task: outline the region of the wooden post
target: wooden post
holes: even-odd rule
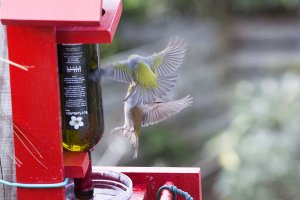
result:
[[[7,63],[2,62],[0,65],[0,179],[3,179],[7,181],[14,182],[15,180],[15,165],[13,161],[9,156],[9,154],[13,155],[14,153],[13,135],[12,126],[11,105],[10,86],[9,71],[9,67]],[[16,199],[16,189],[8,186],[0,185],[0,200],[12,199]],[[7,57],[7,53],[6,34],[4,26],[0,25],[0,57],[5,58]]]

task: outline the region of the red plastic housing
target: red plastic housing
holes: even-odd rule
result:
[[[62,26],[57,27],[57,43],[111,43],[113,39],[115,32],[121,16],[122,10],[122,0],[103,0],[103,8],[105,12],[100,21],[100,26],[92,26],[88,27],[82,26],[66,26],[62,27]]]
[[[7,25],[8,52],[10,60],[24,65],[35,66],[27,72],[13,67],[10,72],[12,101],[13,121],[18,128],[14,130],[19,137],[15,136],[15,155],[22,162],[22,166],[16,168],[16,178],[19,183],[56,183],[64,181],[65,175],[69,177],[78,177],[85,173],[85,160],[82,166],[72,163],[74,160],[68,160],[69,156],[63,158],[61,123],[59,80],[57,60],[57,43],[110,43],[113,37],[121,15],[122,5],[122,0],[107,0],[103,2],[104,15],[100,18],[102,11],[101,0],[91,0],[91,4],[81,0],[48,1],[44,0],[2,0],[1,5],[1,22]],[[18,188],[18,200],[36,200],[43,199],[56,200],[65,199],[65,188],[49,189],[32,189]],[[72,2],[72,12],[76,11],[80,13],[70,15],[62,11]],[[30,145],[24,146],[25,137],[34,145],[38,152]],[[52,12],[55,7],[59,14]],[[65,174],[64,161],[67,166]],[[24,138],[20,132],[25,134]]]
[[[28,0],[1,0],[1,20],[4,24],[11,25],[27,25],[34,26],[32,25],[55,26],[99,26],[100,24],[102,1],[100,0],[88,0],[90,1],[82,0]]]

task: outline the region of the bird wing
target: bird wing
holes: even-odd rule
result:
[[[151,104],[145,105],[143,109],[144,113],[142,121],[142,125],[143,127],[151,125],[156,124],[166,119],[171,116],[176,114],[185,108],[191,105],[193,98],[189,95],[181,99],[172,101],[164,102],[156,102]]]
[[[185,55],[187,48],[186,49],[187,44],[181,39],[177,38],[171,38],[168,43],[166,48],[160,52],[152,55],[146,58],[149,63],[151,63],[151,69],[156,73],[161,76],[164,76],[169,75],[177,71],[177,70],[183,62],[185,57]]]
[[[174,88],[176,83],[177,77],[176,75],[171,75],[166,77],[160,76],[154,73],[153,72],[147,64],[140,61],[137,65],[136,69],[134,71],[135,83],[128,88],[128,92],[127,95],[124,100],[128,103],[133,106],[137,104],[148,104],[154,102],[158,97],[160,98],[164,97],[169,94],[168,93],[172,91],[172,88]]]
[[[93,80],[97,80],[101,78],[102,76],[107,77],[116,81],[128,83],[131,83],[133,80],[132,74],[132,70],[130,69],[129,64],[127,60],[121,60],[123,61],[114,62],[106,65],[97,70],[94,71],[89,74],[89,78]]]
[[[131,83],[133,79],[132,75],[132,71],[127,60],[122,60],[124,61],[114,62],[111,65],[111,66],[104,68],[106,69],[105,76],[117,81],[122,82]]]

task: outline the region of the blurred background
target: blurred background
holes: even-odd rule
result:
[[[194,0],[187,1],[179,0],[161,1],[123,0],[123,13],[114,43],[110,45],[102,45],[101,55],[103,63],[126,58],[130,54],[135,53],[146,56],[164,49],[170,36],[181,36],[188,44],[186,59],[181,68],[178,82],[174,98],[180,98],[190,94],[194,97],[194,104],[177,115],[157,125],[144,128],[140,140],[139,154],[137,159],[133,159],[133,150],[129,142],[119,136],[108,134],[112,128],[123,125],[124,120],[122,99],[125,95],[127,85],[106,80],[102,84],[105,119],[105,133],[99,145],[94,149],[93,158],[94,165],[139,166],[160,166],[201,167],[203,199],[216,200],[247,200],[260,199],[264,200],[299,199],[300,171],[300,52],[300,0]]]

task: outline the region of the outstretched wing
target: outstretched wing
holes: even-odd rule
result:
[[[145,105],[144,109],[143,107],[144,113],[142,121],[142,126],[147,126],[151,125],[156,124],[166,119],[171,116],[176,114],[185,108],[191,105],[193,101],[192,102],[193,98],[189,95],[181,99],[172,101],[164,102],[159,102],[147,105]]]
[[[134,73],[135,80],[134,84],[129,87],[127,95],[124,100],[125,101],[131,105],[134,106],[134,105],[147,104],[154,102],[157,98],[161,98],[166,96],[175,86],[177,77],[178,76],[174,75],[163,77],[153,73],[149,66],[144,63],[140,62],[142,63],[138,63]]]
[[[160,52],[156,53],[151,56],[146,58],[150,65],[152,70],[158,74],[159,75],[164,76],[169,75],[177,71],[180,66],[183,62],[185,57],[185,54],[187,49],[186,47],[187,45],[182,39],[178,38],[171,38],[168,43],[166,48]]]
[[[120,82],[131,83],[133,80],[132,74],[132,70],[130,69],[129,64],[127,60],[123,60],[123,61],[114,62],[106,65],[97,70],[94,71],[89,74],[89,78],[93,80],[97,80],[101,78],[103,76],[114,80]]]

